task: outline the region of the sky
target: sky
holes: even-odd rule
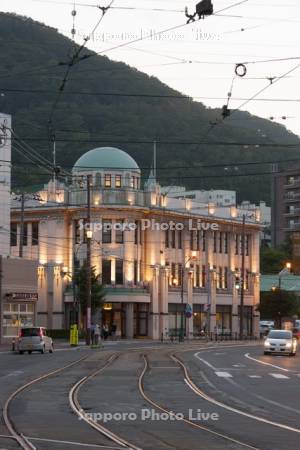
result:
[[[81,45],[85,36],[90,36],[87,47],[117,61],[122,61],[150,75],[155,76],[171,87],[211,107],[220,107],[227,102],[228,92],[232,93],[228,108],[235,109],[266,87],[266,89],[241,108],[261,117],[268,118],[272,117],[274,121],[281,123],[300,136],[300,95],[299,91],[300,69],[300,38],[299,34],[300,14],[300,0],[213,0],[215,15],[187,25],[184,10],[186,5],[192,13],[198,1],[180,0],[115,0],[94,33],[90,34],[100,19],[102,12],[94,5],[108,6],[112,0],[78,0],[75,4],[76,15],[74,20],[75,40]],[[24,15],[58,29],[63,34],[70,37],[73,24],[71,12],[74,8],[73,0],[0,0],[0,10]],[[235,77],[235,66],[239,63],[246,63],[247,72],[244,77]],[[182,26],[176,30],[157,35],[154,33],[177,26]],[[130,45],[123,44],[142,36],[143,40]],[[120,44],[124,46],[117,49],[112,49]],[[274,61],[282,58],[291,60]],[[274,79],[271,85],[270,78]],[[290,71],[289,75],[283,76]]]

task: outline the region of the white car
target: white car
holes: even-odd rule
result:
[[[271,330],[266,338],[264,342],[264,354],[266,355],[274,353],[281,354],[288,354],[295,357],[297,348],[297,339],[294,337],[292,332],[287,330]]]
[[[42,327],[25,327],[20,329],[19,337],[17,341],[17,346],[16,350],[22,355],[26,350],[30,355],[33,351],[37,351],[43,354],[47,351],[49,351],[49,353],[53,353],[53,342],[51,337],[47,336],[47,330]]]

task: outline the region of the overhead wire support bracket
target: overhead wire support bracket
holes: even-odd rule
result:
[[[185,7],[185,15],[188,19],[187,24],[191,23],[196,21],[196,17],[198,14],[198,19],[204,19],[205,17],[213,14],[213,5],[211,1],[212,0],[203,0],[196,4],[196,10],[194,14],[189,14],[188,9],[188,7]]]

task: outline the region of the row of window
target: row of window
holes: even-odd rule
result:
[[[112,273],[112,260],[102,259],[102,285],[111,285],[114,279],[114,284],[119,285],[124,285],[124,265],[123,260],[119,259],[115,261],[115,273]],[[135,260],[134,265],[133,284],[136,285],[138,284],[140,276],[139,273],[140,265],[139,261]]]
[[[225,232],[218,232],[214,231],[213,234],[213,252],[216,253],[221,253],[228,254],[228,243],[229,233]]]
[[[104,177],[104,187],[107,188],[115,187],[116,189],[122,188],[122,175],[117,175],[105,174]],[[134,189],[139,189],[139,177],[135,176],[131,176],[130,179],[130,183],[126,182],[126,186],[130,185],[129,186]],[[101,186],[101,175],[97,173],[96,180],[96,184],[97,186]]]
[[[199,250],[206,251],[206,232],[203,230],[190,230],[190,250]],[[165,247],[168,248],[178,249],[182,249],[182,230],[165,230]]]
[[[34,246],[38,245],[39,241],[39,223],[37,222],[33,222],[31,223],[25,222],[23,226],[23,240],[22,245],[25,246],[29,245],[29,233],[28,233],[30,225],[31,225],[31,245]],[[14,247],[18,245],[18,241],[20,241],[21,237],[21,226],[16,223],[12,223],[11,225],[10,236],[10,243],[11,247]]]
[[[102,219],[102,243],[105,244],[112,244],[110,243],[123,244],[124,242],[124,232],[125,226],[123,220],[118,220],[114,221],[110,219]],[[75,221],[75,243],[79,244],[86,241],[86,233],[81,233],[81,221]],[[141,245],[142,243],[142,233],[141,226],[139,221],[135,221],[134,234],[134,244]]]
[[[250,237],[249,235],[245,235],[244,238],[244,243],[243,241],[243,236],[241,235],[236,234],[235,237],[235,255],[242,255],[243,253],[243,244],[244,244],[244,254],[247,256],[249,256],[250,243]]]

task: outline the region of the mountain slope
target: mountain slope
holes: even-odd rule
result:
[[[181,98],[165,98],[181,95],[159,81],[124,64],[111,61],[106,57],[96,56],[82,61],[74,66],[52,119],[52,127],[55,131],[57,143],[57,163],[69,170],[80,155],[91,148],[108,144],[120,147],[132,155],[142,168],[150,168],[152,158],[152,140],[158,139],[158,163],[161,184],[183,184],[192,188],[222,188],[237,189],[240,199],[269,200],[270,196],[269,176],[235,176],[246,173],[268,172],[271,168],[267,161],[300,158],[300,150],[277,147],[235,146],[232,142],[254,143],[263,142],[278,144],[287,143],[300,144],[300,140],[282,126],[240,111],[230,119],[215,127],[208,133],[210,122],[220,118],[220,111],[208,108],[200,103]],[[0,72],[0,110],[12,114],[14,129],[26,142],[41,154],[51,159],[51,143],[49,139],[49,117],[68,62],[74,51],[73,43],[54,29],[20,16],[1,13],[0,20],[1,67]],[[16,185],[46,182],[49,177],[43,170],[31,166],[21,153],[20,147],[14,143],[13,158],[15,165],[13,176]],[[242,162],[261,161],[260,166],[229,166],[230,162]],[[215,167],[206,170],[201,165],[228,164],[227,169]],[[144,94],[141,96],[123,96],[123,94]],[[82,54],[89,55],[93,53],[85,49]],[[195,167],[188,169],[182,168],[191,165]],[[89,91],[94,95],[84,95]],[[146,97],[153,94],[158,97]]]

